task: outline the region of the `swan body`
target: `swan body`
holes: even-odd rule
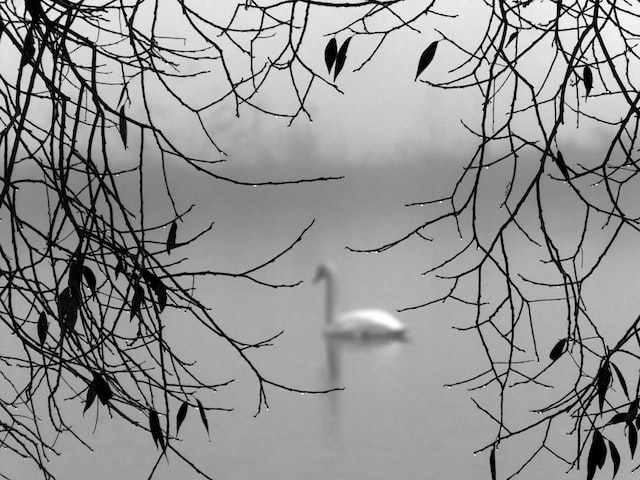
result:
[[[326,321],[325,334],[329,336],[355,338],[380,338],[403,337],[406,331],[405,325],[393,315],[385,311],[376,309],[363,309],[346,312],[337,317],[334,316],[336,287],[335,276],[331,267],[323,264],[318,268],[314,281],[324,280],[326,284],[325,311]]]
[[[328,335],[344,336],[360,338],[373,337],[381,337],[402,336],[406,331],[406,327],[395,317],[386,311],[374,309],[362,309],[346,312],[342,314],[330,324],[326,325],[325,332]]]

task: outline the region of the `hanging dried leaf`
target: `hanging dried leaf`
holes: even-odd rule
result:
[[[637,431],[633,425],[629,425],[627,430],[628,436],[629,447],[630,447],[631,458],[633,458],[637,445],[638,438],[637,435]]]
[[[591,446],[589,451],[587,463],[587,480],[592,480],[595,474],[596,468],[602,468],[606,459],[606,445],[602,436],[598,430],[595,430],[594,433]]]
[[[115,267],[114,272],[116,278],[116,280],[120,273],[124,272],[124,266],[120,257],[118,257],[117,262]]]
[[[569,179],[569,171],[562,155],[560,151],[558,151],[556,157],[556,162],[558,166],[558,167],[562,174],[566,179]]]
[[[173,221],[170,227],[166,243],[167,253],[170,254],[172,249],[176,247],[177,225],[176,221]]]
[[[125,148],[127,148],[127,121],[126,116],[124,110],[124,104],[119,111],[119,118],[118,129]]]
[[[167,302],[168,297],[167,294],[166,287],[161,283],[159,283],[158,287],[155,291],[159,312],[161,312],[165,309]]]
[[[519,31],[514,31],[516,32],[511,33],[505,45],[505,47],[509,46],[516,38],[518,35]]]
[[[556,343],[552,349],[549,356],[552,361],[556,361],[564,352],[567,341],[567,339],[563,338]]]
[[[626,382],[624,377],[619,369],[614,363],[610,362],[610,364],[613,368],[617,376],[619,383],[620,383],[624,393],[627,398],[629,398],[629,395]]]
[[[616,413],[609,421],[606,425],[611,425],[621,423],[626,421],[627,417],[627,413]]]
[[[93,376],[92,386],[101,402],[104,405],[106,405],[113,395],[110,387],[107,381],[103,376],[98,373],[92,372]]]
[[[95,400],[97,393],[93,386],[93,384],[88,385],[87,394],[85,401],[85,406],[83,410],[83,416],[90,407],[91,407]]]
[[[46,317],[46,313],[44,311],[40,313],[37,324],[37,330],[39,341],[42,347],[46,339],[48,328],[48,321]]]
[[[167,290],[162,281],[147,269],[143,269],[142,274],[145,281],[149,287],[155,294],[158,307],[159,311],[162,312],[166,306],[167,300]]]
[[[91,269],[89,267],[83,266],[82,268],[82,272],[84,279],[89,287],[94,297],[96,294],[96,279],[95,275]]]
[[[612,478],[616,478],[615,477],[619,469],[620,463],[620,455],[614,443],[608,440],[610,456],[612,460],[613,464],[614,473]]]
[[[330,73],[336,59],[337,53],[337,42],[335,37],[329,40],[325,48],[324,55],[326,65],[329,73]]]
[[[419,60],[417,71],[414,82],[416,81],[420,75],[428,66],[434,58],[437,49],[438,41],[434,41],[423,51]]]
[[[142,303],[145,299],[145,292],[142,286],[136,285],[134,288],[134,294],[131,301],[130,316],[131,320],[140,313],[140,308]]]
[[[588,97],[593,85],[593,76],[591,68],[588,65],[584,67],[583,72],[583,81],[585,86],[586,94],[585,96]]]
[[[145,268],[143,268],[141,272],[142,277],[150,288],[155,289],[154,285],[158,282],[158,278],[149,270]]]
[[[160,446],[163,451],[164,449],[164,439],[161,428],[158,413],[153,409],[151,409],[149,415],[149,425],[150,431],[156,447]]]
[[[180,407],[178,411],[176,419],[177,419],[176,436],[178,435],[181,426],[186,417],[188,409],[188,404],[187,402],[183,402]]]
[[[337,77],[342,70],[345,64],[347,56],[347,51],[352,37],[349,37],[341,46],[337,54],[335,65],[334,78],[334,82],[337,78]]]
[[[74,260],[70,262],[68,277],[68,286],[72,293],[72,294],[79,295],[81,288],[82,274],[82,270],[81,266],[79,262]]]
[[[59,319],[58,320],[63,332],[73,330],[77,317],[79,305],[78,297],[72,293],[72,292],[68,286],[59,294],[57,302]]]
[[[496,472],[495,451],[495,445],[491,450],[489,459],[491,475],[492,480],[496,480]]]
[[[208,421],[206,416],[206,412],[200,400],[196,400],[197,402],[198,408],[202,422],[207,432],[207,434],[209,434],[209,430]]]
[[[71,299],[71,294],[68,287],[63,289],[61,293],[58,295],[57,304],[58,311],[60,323],[62,324],[62,319],[63,315],[67,312],[69,303]]]
[[[634,421],[638,415],[639,399],[637,398],[630,403],[628,411],[625,419],[627,423],[631,425]]]
[[[635,420],[635,425],[637,430],[640,430],[640,417],[637,417]]]
[[[611,371],[609,367],[609,363],[605,362],[600,369],[597,375],[597,389],[599,400],[600,411],[602,411],[604,406],[605,397],[608,390],[611,379]]]

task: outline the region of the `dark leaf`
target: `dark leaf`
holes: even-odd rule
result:
[[[176,247],[177,225],[178,224],[174,221],[173,221],[170,227],[170,228],[166,243],[167,253],[170,254],[172,249]]]
[[[608,425],[611,425],[621,423],[626,421],[627,417],[627,413],[617,413],[609,420]]]
[[[78,314],[78,311],[79,310],[76,309],[69,311],[65,316],[64,320],[64,324],[63,324],[65,331],[73,331],[76,323]]]
[[[93,383],[88,386],[86,399],[85,402],[85,406],[83,412],[83,414],[91,407],[95,400],[97,393],[93,386]]]
[[[438,43],[438,41],[434,41],[423,51],[419,60],[417,71],[414,82],[416,81],[420,75],[427,67],[432,61],[435,55]]]
[[[640,417],[637,417],[635,420],[635,425],[637,430],[640,430]]]
[[[638,438],[637,435],[637,431],[633,425],[629,425],[628,432],[628,438],[631,455],[632,459],[633,458],[637,445]]]
[[[626,382],[621,372],[617,366],[614,363],[610,362],[610,364],[613,368],[617,376],[619,382],[624,392],[626,397],[629,398],[629,395],[627,387]]]
[[[108,383],[103,376],[97,373],[93,372],[93,380],[92,385],[96,392],[99,399],[100,399],[101,403],[106,405],[112,397],[112,391]]]
[[[330,39],[325,48],[324,55],[326,65],[329,73],[330,73],[336,59],[337,51],[337,42],[335,38]]]
[[[625,419],[627,423],[632,424],[636,418],[638,413],[639,401],[638,397],[630,403],[628,411]]]
[[[161,428],[159,418],[157,412],[152,408],[149,414],[149,427],[156,447],[160,446],[163,451],[164,449],[164,439]]]
[[[183,402],[180,407],[177,414],[177,418],[176,437],[178,434],[181,426],[186,417],[188,409],[188,405],[187,402]]]
[[[514,31],[509,37],[505,45],[505,47],[510,45],[516,38],[517,37],[519,32],[518,31]]]
[[[58,320],[64,334],[65,331],[73,330],[77,317],[79,304],[77,295],[74,295],[68,286],[59,294],[57,303],[59,316]]]
[[[491,475],[492,480],[496,480],[496,472],[495,451],[495,445],[491,450],[489,459]]]
[[[334,76],[334,82],[337,78],[337,77],[342,70],[345,64],[347,56],[347,52],[349,44],[351,40],[350,36],[341,46],[337,54],[335,65]]]
[[[200,400],[196,400],[197,402],[198,408],[201,418],[203,424],[208,434],[209,434],[209,428],[205,410]]]
[[[560,151],[558,151],[556,157],[556,162],[558,166],[558,167],[562,174],[566,179],[569,179],[569,171],[562,155]]]
[[[593,85],[593,75],[590,67],[588,65],[584,67],[583,72],[583,80],[585,87],[586,93],[586,97],[588,97]]]
[[[601,435],[601,449],[602,453],[600,457],[599,458],[598,469],[602,469],[606,461],[607,450],[606,445],[604,441],[604,439]]]
[[[143,287],[137,284],[134,288],[134,294],[131,301],[130,318],[131,320],[140,313],[140,308],[142,303],[145,299],[145,293]]]
[[[39,341],[41,346],[43,345],[46,339],[48,328],[48,321],[45,312],[41,312],[38,319],[37,326],[37,330]]]
[[[158,278],[150,271],[147,269],[142,269],[141,273],[143,278],[150,288],[155,289],[154,285],[158,282]]]
[[[116,280],[120,273],[124,271],[122,260],[118,257],[117,262],[115,268],[115,274]]]
[[[71,301],[71,293],[68,287],[63,289],[61,293],[58,295],[57,304],[58,311],[59,317],[63,317],[64,313],[68,312],[69,304]]]
[[[94,296],[96,295],[96,278],[93,272],[89,267],[83,266],[82,269],[82,273],[85,280],[91,291]]]
[[[611,379],[611,371],[609,367],[609,362],[605,362],[600,369],[597,375],[597,389],[599,400],[600,411],[602,411],[604,406],[605,398],[606,394],[608,390]]]
[[[120,109],[119,114],[119,118],[118,129],[125,148],[127,148],[127,121],[126,116],[124,110],[124,104]]]
[[[80,291],[82,276],[82,272],[81,265],[76,261],[72,261],[70,264],[68,276],[68,286],[72,294],[78,295]]]
[[[160,279],[148,270],[144,269],[142,272],[143,277],[150,289],[154,292],[158,306],[159,311],[162,312],[166,306],[167,300],[167,292],[166,288]]]
[[[617,448],[613,442],[609,441],[609,446],[610,456],[612,460],[614,469],[613,478],[615,477],[618,471],[620,464],[620,455],[617,449]]]
[[[563,338],[556,343],[552,349],[549,356],[552,361],[556,361],[564,352],[567,341],[567,339]]]
[[[159,287],[156,291],[156,295],[159,309],[160,312],[162,312],[166,306],[167,302],[167,294],[166,289],[162,283],[160,283]]]
[[[587,480],[592,480],[595,474],[596,468],[602,468],[606,459],[606,445],[602,436],[598,430],[595,430],[594,433],[591,446],[589,451],[587,463]]]

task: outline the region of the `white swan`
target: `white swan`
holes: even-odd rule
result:
[[[392,315],[382,310],[372,309],[355,310],[343,313],[338,318],[334,317],[336,290],[336,284],[333,270],[329,265],[323,264],[317,268],[314,283],[324,280],[326,284],[325,315],[326,320],[325,333],[331,336],[357,338],[378,338],[403,337],[406,331],[405,325]]]

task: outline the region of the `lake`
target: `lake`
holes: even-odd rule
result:
[[[450,225],[429,233],[435,241],[413,240],[381,254],[354,254],[343,247],[370,248],[390,241],[425,218],[429,209],[402,205],[439,197],[449,188],[441,172],[416,165],[402,167],[346,168],[347,179],[333,182],[276,188],[197,184],[179,189],[180,201],[199,205],[191,223],[181,226],[180,234],[215,219],[214,230],[188,252],[193,267],[237,272],[264,261],[286,247],[314,218],[315,222],[302,243],[275,264],[256,274],[261,281],[286,283],[304,280],[303,284],[293,289],[268,289],[243,279],[214,278],[196,283],[202,297],[213,310],[214,318],[233,336],[252,343],[285,331],[272,345],[248,354],[267,378],[299,389],[322,390],[344,386],[344,391],[302,395],[273,388],[267,390],[269,409],[254,417],[258,404],[258,383],[232,350],[190,327],[184,314],[174,312],[175,324],[169,327],[180,352],[189,360],[197,360],[200,371],[211,381],[236,380],[207,399],[213,405],[235,408],[231,413],[209,412],[211,443],[195,411],[190,412],[181,430],[186,455],[215,479],[336,479],[340,480],[415,479],[489,479],[488,450],[475,456],[472,452],[490,443],[497,430],[490,420],[473,405],[464,387],[446,388],[445,384],[468,378],[488,367],[476,334],[456,331],[451,327],[469,325],[473,317],[470,309],[451,302],[397,315],[410,328],[407,341],[366,342],[329,340],[323,334],[324,288],[310,282],[319,263],[330,260],[336,267],[339,279],[339,310],[372,306],[392,311],[432,299],[446,292],[449,284],[420,274],[442,259],[459,240]],[[94,454],[66,439],[59,446],[66,454],[51,463],[62,479],[146,478],[158,455],[150,436],[119,423],[101,409],[97,425],[94,412],[77,421],[94,449]],[[525,458],[539,445],[540,435],[536,433],[528,440],[498,451],[498,474],[513,473],[514,460]],[[553,398],[539,388],[509,397],[509,412],[517,421],[532,418],[526,405]],[[548,456],[534,463],[518,478],[537,479],[566,471],[560,462]],[[171,454],[168,461],[162,460],[154,479],[199,478]],[[543,362],[553,341],[562,334],[562,318],[556,318],[541,336]],[[495,390],[473,394],[489,411],[497,412]],[[573,442],[558,430],[554,442],[570,453]],[[536,310],[542,325],[549,325],[550,306]],[[149,216],[166,214],[158,206]],[[567,478],[583,478],[583,470]]]

